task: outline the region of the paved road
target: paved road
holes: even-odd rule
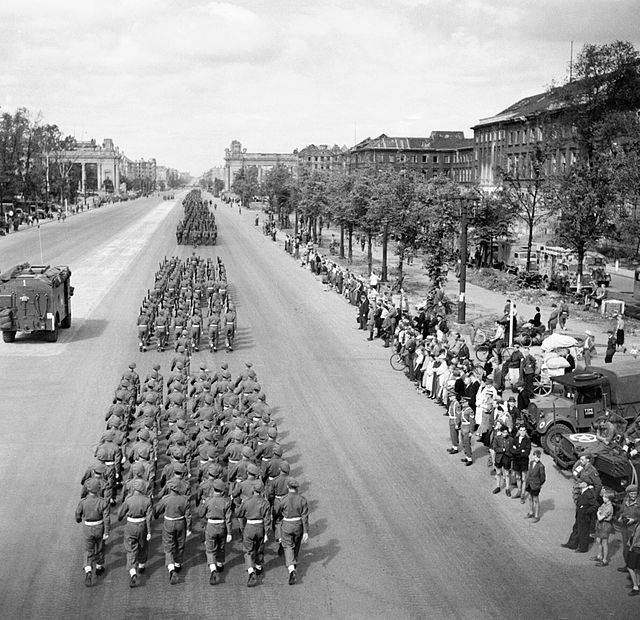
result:
[[[189,255],[189,248],[176,248],[173,234],[181,208],[156,199],[113,206],[41,228],[46,261],[73,266],[74,324],[55,345],[31,340],[0,345],[3,398],[0,403],[2,498],[0,521],[2,618],[165,617],[204,618],[223,610],[222,617],[247,618],[637,618],[638,600],[627,598],[624,579],[613,568],[595,569],[585,556],[559,549],[572,523],[568,484],[548,463],[549,482],[543,494],[543,519],[536,526],[523,518],[525,510],[517,501],[491,495],[492,483],[480,448],[477,463],[469,469],[446,453],[447,428],[441,410],[408,388],[407,380],[388,366],[389,351],[365,340],[356,328],[353,310],[335,294],[323,292],[320,284],[250,224],[250,218],[221,205],[217,211],[220,225],[219,246],[199,249],[202,255],[220,255],[226,264],[239,316],[238,348],[231,354],[197,354],[213,368],[224,358],[236,374],[247,359],[252,360],[276,414],[287,455],[311,505],[311,540],[301,556],[300,585],[286,586],[286,569],[270,547],[263,585],[247,590],[238,541],[233,542],[224,585],[210,588],[198,533],[188,545],[189,561],[181,585],[169,586],[155,529],[153,558],[143,587],[129,590],[119,527],[109,541],[107,576],[92,590],[82,584],[80,527],[73,520],[82,469],[89,464],[115,384],[130,361],[135,360],[143,376],[159,358],[166,365],[170,354],[136,352],[135,313],[161,259],[168,254]],[[38,231],[32,230],[0,240],[0,265],[39,256]]]

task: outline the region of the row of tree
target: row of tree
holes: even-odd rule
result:
[[[529,128],[544,131],[545,140],[531,144],[525,157],[521,157],[516,164],[500,170],[501,187],[488,194],[473,186],[462,187],[443,177],[428,179],[396,169],[363,169],[347,174],[343,169],[327,171],[302,169],[294,178],[283,165],[269,171],[261,185],[255,167],[239,170],[231,187],[246,205],[256,193],[270,196],[273,213],[281,227],[289,227],[306,229],[315,242],[328,220],[340,225],[340,255],[351,257],[353,231],[366,235],[370,270],[372,237],[381,235],[383,256],[382,275],[387,278],[387,243],[392,239],[398,260],[398,279],[402,281],[404,256],[407,248],[421,248],[425,255],[425,268],[435,283],[442,279],[444,263],[456,258],[456,242],[464,209],[475,245],[490,259],[495,238],[510,236],[519,220],[528,231],[528,263],[536,227],[548,220],[554,226],[557,240],[577,252],[580,274],[585,252],[605,240],[624,243],[638,253],[640,225],[636,212],[640,194],[640,70],[640,56],[631,43],[617,42],[606,45],[586,45],[578,56],[568,83],[550,90],[555,104],[528,120]],[[575,154],[575,160],[565,167],[556,160],[565,153]]]
[[[19,108],[14,113],[4,112],[0,117],[0,202],[13,200],[17,198],[27,201],[38,201],[47,202],[52,199],[61,203],[66,199],[74,203],[81,180],[80,165],[74,160],[73,152],[77,145],[74,137],[63,134],[57,125],[45,123],[40,116],[34,117],[26,108]],[[128,178],[122,173],[121,182],[126,184],[127,190],[149,191],[155,188],[145,185],[145,179]],[[170,171],[166,182],[169,188],[179,187],[183,182],[176,170],[172,176]],[[111,193],[116,189],[108,179],[103,189]]]

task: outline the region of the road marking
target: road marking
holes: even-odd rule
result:
[[[72,268],[72,284],[75,290],[72,300],[72,329],[60,331],[58,343],[22,342],[4,346],[2,352],[3,356],[21,357],[25,356],[47,357],[60,355],[89,316],[132,263],[176,204],[175,200],[162,202],[136,223],[116,235],[97,248],[84,260],[78,268]]]

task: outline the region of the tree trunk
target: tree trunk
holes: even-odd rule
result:
[[[340,253],[339,255],[341,259],[345,259],[344,244],[345,238],[344,232],[345,234],[344,227],[344,223],[340,221]]]
[[[399,242],[398,253],[398,281],[401,282],[403,281],[404,253],[405,251],[405,246],[403,242]]]
[[[383,227],[382,250],[382,255],[381,278],[382,282],[387,282],[387,262],[388,240],[388,224],[389,223],[385,222]]]
[[[371,275],[372,271],[373,256],[372,255],[372,237],[371,233],[368,233],[367,238],[367,258],[368,270],[368,274]]]
[[[353,259],[353,226],[350,222],[348,225],[348,260],[349,264],[351,264]]]
[[[526,270],[530,272],[531,257],[531,253],[533,237],[534,222],[529,220],[528,225],[528,238],[527,251]]]

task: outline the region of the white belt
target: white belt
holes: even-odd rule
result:
[[[281,500],[288,495],[286,494],[282,495],[275,495],[275,498]],[[271,477],[270,479],[272,479]]]
[[[133,523],[142,523],[146,521],[146,517],[141,517],[137,518],[131,517],[127,517],[127,521]]]
[[[102,525],[104,521],[101,519],[102,520],[94,521],[84,521],[84,524],[88,526],[93,526]]]
[[[287,522],[297,522],[301,521],[301,517],[288,518],[284,517],[283,516],[283,520]]]
[[[176,517],[174,518],[166,516],[163,518],[168,521],[177,521],[185,518],[184,516]]]
[[[268,462],[272,459],[268,458],[262,457],[262,461],[264,462]]]
[[[239,462],[239,460],[235,460],[229,459],[228,463],[238,464]]]
[[[113,466],[115,465],[115,461],[103,461],[103,464],[106,466]]]
[[[200,464],[205,464],[209,463],[209,462],[208,458],[207,460],[200,460]]]
[[[222,519],[207,519],[207,522],[210,524],[223,524],[226,522]]]
[[[264,520],[260,519],[247,519],[246,523],[249,524],[262,524]]]

